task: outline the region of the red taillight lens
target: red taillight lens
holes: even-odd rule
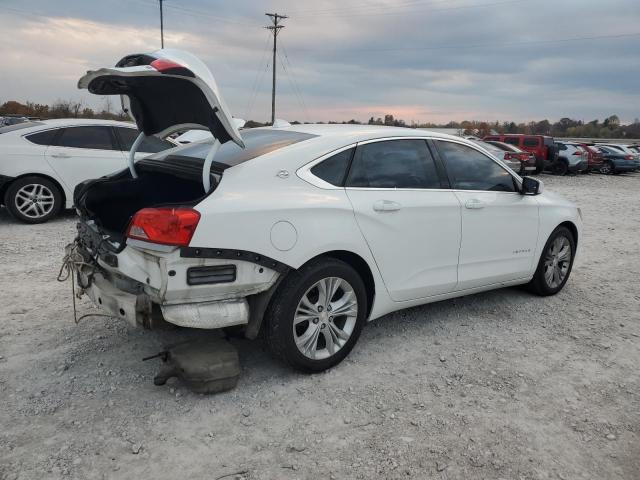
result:
[[[513,158],[513,154],[508,152],[504,154],[504,160],[509,160]]]
[[[634,157],[632,155],[628,155],[624,157],[626,158],[624,159],[629,160],[634,160]]]
[[[152,61],[150,65],[160,72],[165,72],[169,70],[176,69],[181,69],[185,67],[177,63],[167,59],[161,58]]]
[[[519,155],[519,159],[523,162],[525,162],[529,161],[530,157],[528,154],[524,153],[523,153]]]
[[[127,237],[133,239],[141,240],[154,243],[176,246],[187,246],[190,242],[200,218],[200,213],[192,209],[182,208],[146,208],[139,211],[134,215],[127,232]]]
[[[582,151],[579,151],[579,150],[573,153],[575,154],[572,155],[576,156],[576,155],[580,156],[582,155]]]

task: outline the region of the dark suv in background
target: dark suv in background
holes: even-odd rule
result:
[[[494,135],[486,136],[484,140],[498,141],[513,145],[525,151],[533,153],[536,158],[536,173],[540,173],[545,169],[552,167],[557,159],[558,153],[553,137],[541,135],[509,134]]]

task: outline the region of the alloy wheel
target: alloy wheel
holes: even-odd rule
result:
[[[299,302],[294,315],[293,328],[295,343],[298,349],[305,357],[315,360],[321,360],[331,357],[347,343],[355,328],[358,314],[358,301],[353,287],[344,279],[337,277],[329,277],[320,280],[311,286],[304,294]]]
[[[16,193],[14,200],[16,209],[23,215],[31,219],[39,219],[44,217],[51,213],[55,205],[55,198],[53,193],[47,186],[40,184],[27,184],[20,188]]]
[[[565,279],[567,275],[571,261],[572,253],[572,249],[571,244],[567,238],[561,235],[557,237],[549,247],[545,255],[544,270],[544,277],[548,287],[554,289],[558,287]]]

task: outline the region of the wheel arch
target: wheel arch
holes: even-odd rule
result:
[[[52,182],[58,189],[62,197],[62,201],[63,209],[66,208],[66,200],[67,202],[66,194],[64,188],[58,180],[51,176],[46,174],[40,173],[26,173],[15,177],[12,181],[5,184],[0,192],[0,200],[5,204],[5,196],[8,190],[13,183],[18,180],[27,177],[38,177],[46,179]]]
[[[565,227],[569,229],[572,234],[573,235],[576,247],[577,247],[579,238],[578,237],[578,229],[576,225],[573,222],[569,221],[565,221],[560,224],[555,228],[561,227]]]

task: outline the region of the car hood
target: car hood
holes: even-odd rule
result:
[[[165,136],[175,131],[191,129],[208,129],[222,144],[230,140],[243,147],[243,142],[233,118],[221,95],[212,73],[200,59],[185,51],[169,49],[163,49],[151,53],[127,55],[114,66],[87,72],[78,82],[78,88],[87,89],[92,93],[98,95],[121,95],[123,109],[133,118],[139,129],[147,135]]]

